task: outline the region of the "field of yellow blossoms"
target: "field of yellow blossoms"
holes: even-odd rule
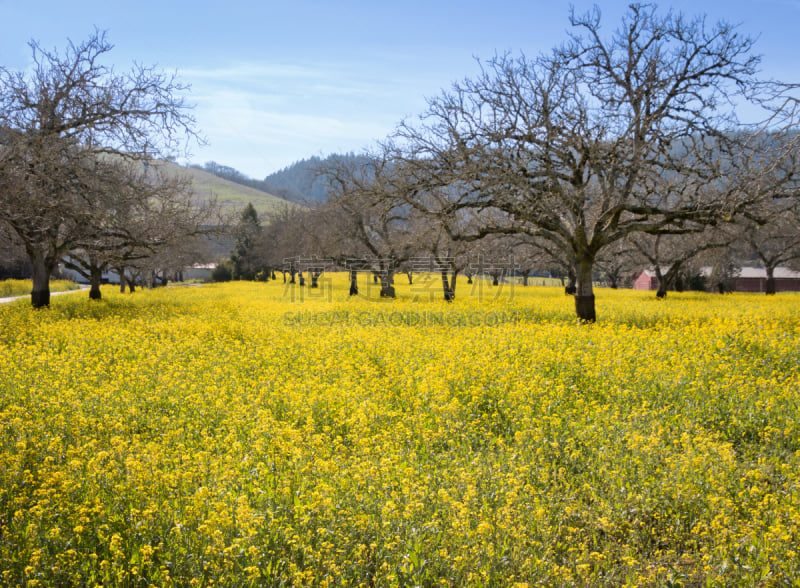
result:
[[[716,586],[800,586],[800,296],[673,294],[658,302],[650,292],[597,290],[597,325],[577,325],[571,301],[558,288],[469,285],[461,277],[454,304],[442,302],[434,283],[409,286],[399,275],[397,301],[379,300],[363,283],[361,296],[348,298],[346,275],[331,275],[316,290],[276,282],[218,284],[121,294],[105,286],[101,302],[90,302],[85,292],[53,298],[50,310],[33,311],[26,300],[0,306],[0,584],[11,586],[533,586],[537,585]]]

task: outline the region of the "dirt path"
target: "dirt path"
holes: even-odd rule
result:
[[[90,286],[85,286],[76,290],[72,290],[56,292],[51,292],[51,297],[66,294],[81,292],[88,290]],[[25,295],[17,296],[0,298],[0,304],[6,303],[25,298],[30,298],[30,293]]]

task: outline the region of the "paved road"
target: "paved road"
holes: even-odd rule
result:
[[[77,290],[73,290],[56,292],[51,292],[51,297],[64,294],[68,294],[80,292],[88,290],[90,286],[84,286]],[[26,295],[10,297],[0,298],[0,304],[10,302],[24,298],[30,298],[30,294],[26,294]]]

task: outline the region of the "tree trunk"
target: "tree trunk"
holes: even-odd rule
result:
[[[528,281],[530,271],[526,270],[527,271],[522,272],[522,278],[523,286],[525,287],[529,286]]]
[[[100,288],[102,281],[102,268],[94,266],[90,267],[90,289],[89,296],[90,300],[100,300],[102,296],[101,293]]]
[[[666,298],[667,294],[666,279],[662,274],[659,267],[657,265],[655,269],[658,286],[656,297],[658,299],[662,299]]]
[[[357,274],[357,270],[350,270],[350,288],[349,295],[351,296],[358,295]]]
[[[443,292],[444,300],[448,302],[452,302],[454,298],[454,290],[453,286],[448,281],[448,276],[447,271],[442,271],[441,276],[443,288]],[[453,281],[456,279],[453,277]]]
[[[768,295],[774,295],[776,292],[776,285],[774,275],[774,267],[767,265],[765,269],[766,269],[766,275],[767,273],[765,292]]]
[[[576,277],[574,271],[569,271],[567,278],[567,283],[565,287],[565,295],[575,295],[577,290],[576,287]],[[564,279],[562,276],[562,284],[564,283]]]
[[[395,289],[393,285],[393,273],[390,271],[383,271],[380,275],[381,290],[380,291],[380,297],[392,298],[396,297]],[[377,274],[374,276],[377,278]]]
[[[593,259],[584,259],[579,261],[577,276],[575,296],[575,303],[576,313],[579,319],[584,322],[595,322],[596,318],[595,309],[595,298],[593,292],[592,275],[593,263]]]
[[[39,308],[48,307],[50,302],[50,294],[49,281],[51,272],[54,266],[52,262],[49,262],[45,255],[37,254],[29,254],[32,270],[32,282],[31,303],[34,308]]]
[[[411,271],[409,271],[405,273],[407,274],[408,280],[409,285],[413,285],[413,276]]]

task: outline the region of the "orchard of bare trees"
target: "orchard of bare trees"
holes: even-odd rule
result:
[[[431,100],[419,119],[405,122],[365,161],[329,159],[319,172],[330,180],[330,200],[313,214],[328,216],[327,230],[339,233],[327,255],[392,259],[396,269],[422,253],[430,255],[443,275],[444,298],[451,300],[464,254],[498,246],[526,261],[527,267],[560,267],[570,278],[578,319],[595,321],[593,280],[601,275],[614,285],[635,266],[662,268],[660,295],[685,280],[692,264],[737,251],[761,262],[768,270],[800,260],[798,201],[799,148],[797,84],[761,79],[753,40],[726,23],[710,25],[704,19],[659,12],[656,6],[633,4],[613,34],[605,34],[599,10],[570,15],[571,33],[563,45],[536,57],[498,55],[483,64],[480,75],[456,83]],[[382,289],[389,293],[393,274],[382,267],[371,267],[385,282]]]
[[[381,296],[393,297],[395,275],[426,271],[440,275],[444,300],[453,301],[459,276],[490,275],[495,281],[512,271],[526,281],[532,270],[547,269],[564,278],[579,320],[596,320],[593,282],[599,278],[614,287],[629,281],[633,272],[650,266],[656,270],[661,298],[670,289],[690,286],[701,264],[730,267],[733,258],[763,265],[774,289],[774,269],[800,264],[799,85],[760,77],[755,41],[727,23],[712,24],[645,4],[632,4],[613,32],[597,10],[569,16],[570,32],[562,45],[536,56],[500,54],[482,63],[479,75],[457,82],[432,99],[418,118],[405,121],[372,151],[358,156],[330,157],[319,162],[313,184],[327,183],[328,200],[288,206],[261,220],[250,206],[234,229],[235,247],[226,272],[237,279],[269,279],[279,270],[287,281],[317,279],[322,268],[333,265],[351,271],[351,294],[358,294],[358,273],[369,272],[380,285]],[[192,237],[200,232],[215,207],[192,202],[185,182],[162,173],[157,163],[199,136],[181,96],[185,88],[173,77],[140,65],[121,75],[102,64],[110,44],[99,32],[82,45],[70,45],[62,55],[31,44],[35,66],[28,75],[0,68],[0,235],[17,256],[23,250],[33,270],[33,305],[49,304],[48,277],[59,260],[84,273],[95,284],[108,267],[122,275],[145,259],[162,267],[180,256],[191,257]]]
[[[71,44],[62,52],[45,50],[35,42],[31,43],[33,66],[29,72],[16,72],[0,66],[0,226],[9,241],[26,255],[33,275],[32,303],[35,308],[50,305],[49,277],[60,262],[91,279],[91,297],[98,299],[101,274],[113,267],[123,279],[127,272],[151,269],[158,255],[169,249],[172,255],[211,222],[216,208],[212,202],[194,202],[188,182],[165,172],[159,161],[185,148],[188,140],[199,139],[192,116],[182,96],[186,88],[176,78],[151,68],[135,65],[126,73],[118,73],[104,61],[112,47],[103,33],[96,32],[85,43]]]

